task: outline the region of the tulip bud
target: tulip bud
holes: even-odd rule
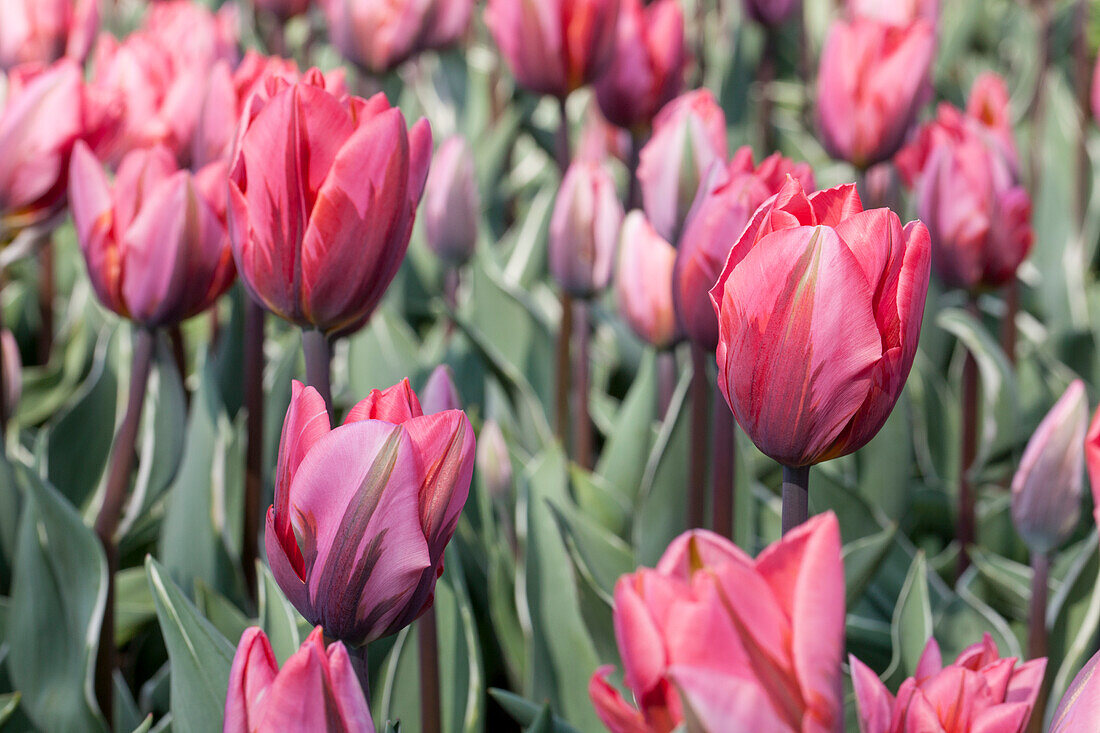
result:
[[[354,332],[369,319],[404,258],[427,172],[432,145],[428,124],[423,119],[408,130],[400,110],[391,107],[381,93],[368,100],[331,94],[319,73],[312,71],[296,84],[270,79],[274,93],[265,100],[254,94],[238,135],[229,183],[230,234],[238,270],[251,295],[267,309],[304,328],[315,327],[331,337]],[[298,162],[307,160],[308,166],[300,170]]]
[[[87,54],[99,24],[98,0],[0,0],[0,18],[4,19],[0,27],[0,69],[7,70],[24,63],[49,64],[65,56],[82,63]]]
[[[772,27],[780,25],[789,17],[795,9],[800,7],[802,0],[744,0],[744,5],[747,12],[756,22]]]
[[[510,0],[489,0],[485,13],[485,21],[499,49],[520,85],[533,92],[565,98],[571,92],[597,79],[606,71],[614,56],[617,22],[620,0],[541,0],[537,2]]]
[[[1045,555],[1056,549],[1075,527],[1079,518],[1084,464],[1084,443],[1088,419],[1087,399],[1083,381],[1075,380],[1041,423],[1028,443],[1012,483],[1012,516],[1017,530],[1032,552]]]
[[[1100,652],[1097,652],[1084,666],[1071,682],[1051,720],[1051,726],[1048,733],[1076,733],[1089,730],[1100,718]]]
[[[374,733],[375,729],[366,698],[343,643],[336,641],[326,649],[321,627],[317,626],[280,670],[268,638],[260,627],[249,627],[241,637],[230,669],[223,728],[223,733],[250,733],[254,731],[281,731],[285,733],[307,733],[315,731],[354,731],[358,733]]]
[[[551,219],[549,233],[549,265],[551,273],[560,286],[569,294],[581,298],[589,298],[605,288],[610,281],[616,243],[623,217],[623,210],[611,175],[600,163],[589,160],[575,160],[562,181]]]
[[[739,424],[761,451],[785,466],[806,466],[850,453],[865,445],[881,428],[901,393],[916,353],[929,277],[930,244],[927,229],[918,221],[904,227],[889,208],[865,211],[853,184],[806,195],[798,182],[789,178],[782,190],[756,212],[732,250],[711,296],[719,321],[718,383]]]
[[[650,222],[658,233],[672,244],[678,242],[683,226],[701,183],[713,164],[727,158],[726,123],[724,114],[710,90],[702,89],[686,93],[665,106],[655,119],[653,135],[640,152],[637,174],[642,191],[644,209]]]
[[[481,207],[472,154],[463,138],[455,136],[444,142],[436,153],[424,192],[424,219],[427,242],[432,251],[445,263],[453,267],[464,265],[473,254],[477,243],[479,215]]]
[[[476,458],[477,468],[490,495],[497,500],[507,499],[511,495],[512,487],[513,470],[507,443],[499,425],[491,418],[484,423],[478,439]]]
[[[22,386],[22,364],[18,345],[13,334],[8,329],[3,329],[0,333],[0,360],[2,360],[3,378],[3,392],[0,396],[0,419],[7,421],[14,415],[21,396]]]
[[[677,0],[660,0],[644,7],[640,0],[624,0],[619,12],[617,32],[617,48],[609,68],[596,83],[597,98],[601,111],[608,121],[625,129],[648,125],[659,110],[681,92],[687,56],[685,49],[683,13]]]
[[[676,249],[659,236],[646,219],[643,212],[635,210],[630,213],[623,222],[620,238],[620,250],[616,284],[617,303],[621,316],[639,337],[659,349],[671,346],[680,335],[672,300],[672,273],[676,255]]]
[[[424,414],[430,415],[450,410],[461,410],[463,404],[453,379],[453,375],[450,368],[446,365],[439,365],[431,373],[421,392],[420,401]]]
[[[905,26],[897,26],[864,18],[858,18],[850,22],[836,21],[829,33],[821,57],[817,88],[817,115],[822,141],[827,151],[835,158],[846,160],[858,168],[864,169],[890,158],[900,147],[922,104],[935,48],[935,37],[932,25],[922,19]]]

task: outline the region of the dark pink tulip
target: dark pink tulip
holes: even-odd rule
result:
[[[623,223],[620,238],[620,250],[615,288],[619,313],[634,332],[643,340],[659,349],[670,347],[679,339],[680,333],[673,305],[672,275],[677,251],[654,230],[641,211],[636,210],[629,213]]]
[[[6,70],[25,63],[50,64],[65,55],[81,63],[88,52],[99,24],[98,0],[0,0],[0,63],[0,69]]]
[[[943,666],[939,647],[934,639],[929,639],[914,675],[903,682],[896,697],[892,695],[874,672],[854,657],[850,656],[851,670],[858,708],[861,733],[910,733],[918,731],[935,731],[945,733],[1021,733],[1025,730],[1041,687],[1047,659],[1032,660],[1018,666],[1015,658],[1002,658],[988,632],[982,641],[964,650],[953,665]]]
[[[1085,665],[1072,681],[1053,717],[1048,733],[1076,733],[1089,730],[1100,718],[1100,653],[1096,653]]]
[[[412,622],[431,605],[436,579],[442,572],[444,550],[453,534],[469,491],[475,451],[474,433],[464,413],[455,409],[426,416],[406,380],[386,391],[374,391],[350,411],[343,425],[331,430],[324,401],[313,388],[294,383],[291,403],[284,422],[275,481],[275,502],[267,514],[266,547],[273,574],[289,600],[309,622],[323,626],[327,635],[356,646],[395,632]]]
[[[661,108],[681,92],[687,56],[685,46],[683,13],[677,0],[660,0],[644,7],[640,0],[622,0],[618,21],[616,50],[610,66],[595,84],[599,107],[608,121],[623,128],[647,127]]]
[[[900,147],[923,102],[935,46],[934,26],[922,19],[905,26],[898,26],[871,19],[858,18],[850,22],[838,21],[832,25],[821,56],[817,92],[817,118],[823,144],[830,155],[864,169],[892,157]]]
[[[599,717],[612,733],[668,733],[688,719],[696,723],[690,730],[723,731],[735,720],[742,730],[775,733],[839,733],[843,725],[842,664],[845,610],[844,581],[839,528],[832,512],[814,517],[763,551],[755,561],[725,538],[701,529],[683,534],[672,543],[654,570],[643,569],[621,578],[615,588],[614,625],[626,683],[638,707],[630,706],[606,679],[612,667],[601,667],[592,677],[588,688]]]
[[[353,332],[366,322],[398,270],[405,254],[430,161],[432,135],[424,119],[408,130],[400,110],[390,106],[382,93],[368,100],[330,94],[320,74],[314,70],[294,85],[277,78],[268,81],[274,91],[268,99],[254,93],[239,133],[235,158],[230,171],[230,231],[234,254],[243,281],[255,299],[276,314],[303,327],[315,327],[332,336]]]
[[[70,200],[78,240],[84,254],[91,282],[102,303],[120,315],[149,326],[177,323],[206,309],[231,285],[235,270],[223,220],[225,164],[215,164],[194,175],[177,168],[172,153],[163,147],[134,151],[123,159],[113,185],[87,146],[80,142],[73,153],[70,175]]]
[[[388,71],[421,51],[446,47],[459,39],[466,33],[475,0],[322,0],[332,43],[348,60],[375,73]]]
[[[797,9],[801,7],[801,0],[744,0],[744,5],[747,12],[752,18],[763,25],[774,26],[782,24]]]
[[[659,234],[671,243],[677,243],[683,226],[701,183],[714,163],[725,161],[728,154],[725,116],[711,92],[705,88],[686,93],[665,106],[655,119],[653,135],[641,150],[637,174],[641,186],[644,209],[651,223]]]
[[[288,733],[315,733],[320,731],[354,733],[374,733],[374,727],[366,697],[357,678],[345,646],[337,640],[326,649],[321,627],[317,626],[280,669],[268,638],[260,627],[250,627],[242,634],[230,671],[229,684],[224,714],[223,733],[250,733],[261,731]]]
[[[464,138],[456,136],[448,139],[437,150],[424,192],[424,218],[426,238],[429,248],[445,263],[451,266],[459,266],[467,262],[476,250],[481,204],[475,173],[473,156]]]
[[[420,392],[420,404],[424,414],[430,415],[451,410],[461,410],[463,406],[460,395],[454,382],[451,370],[447,365],[438,365],[432,372]]]
[[[620,0],[488,0],[485,21],[500,50],[520,85],[533,92],[565,98],[572,91],[598,79],[609,67],[615,52],[616,29]]]
[[[274,15],[279,19],[284,21],[297,15],[303,14],[307,12],[312,4],[312,0],[253,0],[255,6],[260,9]]]
[[[807,163],[795,163],[776,153],[763,160],[759,167],[754,167],[751,149],[742,146],[726,167],[716,165],[700,190],[679,242],[673,279],[673,294],[677,317],[686,334],[704,351],[714,351],[718,342],[718,324],[709,294],[716,283],[732,247],[757,208],[780,189],[789,174],[801,183],[805,190],[815,190],[813,171]]]
[[[865,445],[881,428],[901,393],[915,357],[929,278],[930,243],[927,229],[918,220],[902,227],[898,216],[887,208],[865,211],[853,184],[806,195],[799,183],[790,177],[780,193],[756,212],[732,250],[711,296],[719,321],[718,383],[738,422],[760,450],[785,466],[806,466],[850,453]]]
[[[607,169],[597,161],[578,159],[571,165],[562,182],[550,223],[549,240],[549,265],[551,273],[560,286],[568,293],[576,297],[589,298],[608,286],[613,269],[616,245],[624,212],[613,180]]]
[[[938,23],[939,13],[939,0],[847,0],[847,9],[850,17],[854,18],[861,17],[873,19],[899,26],[905,26],[918,19],[924,19],[936,27]]]

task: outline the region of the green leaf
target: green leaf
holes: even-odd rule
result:
[[[538,717],[544,708],[526,699],[508,691],[496,688],[489,688],[488,693],[518,724],[525,726],[532,725]],[[563,720],[555,716],[552,720],[553,726],[551,730],[555,733],[579,733],[579,731]]]
[[[149,590],[144,567],[132,567],[119,570],[115,576],[115,626],[116,642],[121,645],[133,638],[141,628],[154,619],[156,615],[154,600]]]
[[[367,327],[348,339],[349,349],[349,380],[353,394],[364,397],[374,388],[383,389],[399,382],[406,377],[416,375],[421,367],[419,359],[419,343],[416,336],[405,321],[394,314],[391,308],[384,306],[373,315]]]
[[[657,385],[656,353],[651,349],[646,351],[645,356],[617,416],[614,430],[610,434],[596,467],[596,473],[607,481],[625,497],[636,497],[641,487],[652,438],[652,426],[657,417],[656,411]]]
[[[539,713],[529,727],[525,729],[526,733],[551,733],[553,730],[552,713],[549,704],[544,704]]]
[[[17,691],[16,692],[0,695],[0,726],[3,726],[7,720],[11,717],[18,707],[21,697],[21,693]]]
[[[913,561],[898,599],[893,619],[891,633],[894,646],[894,658],[888,671],[884,676],[889,678],[895,670],[900,670],[904,677],[912,676],[928,639],[933,636],[933,620],[927,574],[927,567],[924,553],[919,551]]]
[[[1092,654],[1100,631],[1100,562],[1097,558],[1096,531],[1090,534],[1083,552],[1079,555],[1069,573],[1048,608],[1048,625],[1052,617],[1054,621],[1050,639],[1052,661],[1060,659],[1051,692],[1050,700],[1059,700],[1076,674]]]
[[[592,521],[568,501],[550,502],[575,567],[608,604],[612,604],[614,587],[620,576],[635,571],[636,565],[632,549],[618,537]]]
[[[259,624],[268,637],[280,667],[299,648],[301,641],[298,630],[301,616],[285,597],[266,564],[257,560]]]
[[[892,525],[881,532],[863,537],[848,544],[843,549],[843,559],[846,581],[846,606],[851,608],[860,597],[867,586],[878,571],[892,546],[897,533],[897,525]]]
[[[196,579],[194,583],[194,591],[195,603],[201,614],[228,640],[232,643],[237,642],[248,627],[254,625],[253,620],[249,619],[236,605],[212,588],[201,579]]]

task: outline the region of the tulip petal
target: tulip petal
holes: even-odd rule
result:
[[[861,733],[885,733],[889,730],[894,699],[880,679],[873,671],[853,655],[849,655],[851,674],[857,704],[860,729]]]
[[[363,399],[350,410],[344,422],[346,424],[368,419],[384,421],[395,425],[404,423],[413,418],[424,414],[420,403],[407,378],[384,390],[372,389],[367,398]]]
[[[589,695],[598,716],[611,733],[649,733],[649,729],[641,713],[627,703],[617,689],[608,683],[606,678],[614,669],[610,666],[602,666],[595,671],[589,681]]]
[[[427,539],[432,565],[436,565],[442,557],[444,549],[454,533],[460,513],[466,502],[472,477],[475,452],[474,432],[464,412],[457,410],[449,410],[441,413],[414,418],[403,424],[413,444],[422,478],[419,495],[420,515],[424,535]]]
[[[265,698],[260,718],[254,730],[282,731],[288,733],[312,733],[316,731],[348,730],[341,716],[340,707],[328,682],[327,659],[318,627],[309,638],[286,662],[271,685]]]
[[[1071,733],[1082,730],[1087,730],[1087,726],[1100,719],[1100,652],[1098,652],[1085,665],[1072,681],[1053,716],[1049,733]]]
[[[275,478],[274,505],[277,535],[298,575],[304,580],[304,567],[303,560],[292,531],[289,490],[295,472],[303,459],[315,443],[330,431],[330,419],[324,400],[316,389],[305,386],[293,379],[291,400],[283,424],[280,440]]]
[[[777,715],[769,703],[757,680],[735,677],[719,672],[680,664],[670,669],[670,675],[681,692],[689,730],[718,731],[725,733],[756,733],[760,731],[797,733],[798,729]]]
[[[374,733],[375,728],[366,698],[366,693],[362,688],[353,668],[346,647],[340,642],[335,642],[327,649],[328,666],[333,694],[340,711],[340,715],[346,730],[367,733]]]
[[[257,728],[252,717],[259,717],[259,710],[252,708],[268,690],[279,671],[277,661],[268,639],[260,627],[249,627],[241,637],[231,667],[225,708],[223,733],[250,733]]]

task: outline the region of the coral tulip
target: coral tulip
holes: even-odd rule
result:
[[[87,54],[99,24],[98,0],[0,0],[0,18],[4,19],[0,27],[0,69],[6,70],[25,63],[50,64],[65,55],[81,63]]]
[[[473,254],[477,243],[481,203],[475,175],[473,156],[465,140],[458,135],[443,142],[435,155],[424,193],[424,218],[426,238],[429,248],[444,262],[451,266],[459,266],[468,261]]]
[[[620,238],[620,251],[616,281],[616,289],[618,309],[624,320],[640,338],[659,349],[670,347],[678,340],[680,333],[673,305],[672,276],[677,251],[656,232],[646,219],[643,212],[635,210],[628,215],[623,223]]]
[[[549,240],[549,264],[551,273],[562,288],[571,295],[582,298],[592,297],[608,285],[612,272],[615,250],[623,215],[623,210],[611,175],[603,165],[591,160],[578,159],[570,167],[562,182],[550,223]]]
[[[1072,681],[1053,716],[1048,733],[1076,733],[1090,729],[1100,718],[1100,651],[1089,660]]]

